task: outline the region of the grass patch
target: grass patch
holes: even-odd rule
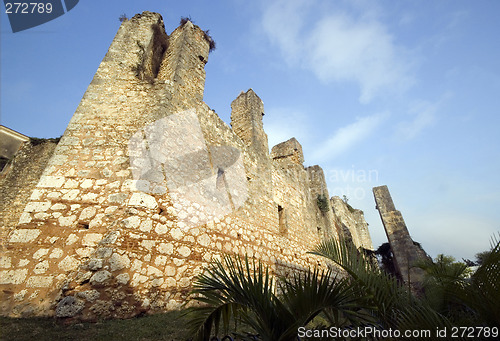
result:
[[[108,320],[95,323],[81,322],[66,324],[61,321],[54,318],[14,318],[0,317],[0,340],[33,341],[74,340],[74,341],[105,340],[139,340],[143,341],[156,340],[187,340],[190,338],[188,334],[188,320],[182,315],[183,311],[174,311],[166,313],[147,316],[124,320]]]

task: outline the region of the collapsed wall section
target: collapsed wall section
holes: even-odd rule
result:
[[[338,220],[344,237],[345,238],[352,241],[357,248],[362,248],[370,250],[373,250],[373,247],[367,224],[365,220],[363,211],[358,209],[354,209],[338,196],[333,196],[330,200],[334,214]]]

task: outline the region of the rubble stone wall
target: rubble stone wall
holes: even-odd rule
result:
[[[329,195],[320,166],[304,169],[301,145],[294,139],[283,146],[285,151],[290,147],[295,151],[290,159],[278,150],[270,157],[262,121],[263,103],[252,90],[240,94],[232,104],[231,127],[226,124],[202,101],[205,75],[204,66],[208,58],[209,42],[201,29],[188,21],[169,36],[165,33],[161,15],[145,12],[123,22],[47,165],[15,220],[2,218],[2,227],[10,232],[0,259],[0,314],[14,316],[53,316],[85,319],[124,318],[143,313],[175,309],[185,302],[195,277],[214,259],[226,254],[246,255],[261,260],[279,275],[293,269],[318,265],[322,260],[307,253],[322,239],[339,235],[338,223],[330,205],[323,210],[318,207],[317,194]]]

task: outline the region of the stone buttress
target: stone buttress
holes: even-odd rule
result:
[[[397,272],[405,282],[409,282],[417,286],[423,281],[424,271],[417,267],[413,266],[417,261],[428,257],[424,251],[412,240],[400,211],[396,210],[387,186],[380,186],[373,189],[376,204],[385,229],[386,234],[392,250],[395,266]]]

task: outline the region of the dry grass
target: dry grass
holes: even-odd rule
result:
[[[78,341],[101,340],[139,340],[143,341],[162,340],[189,340],[188,323],[179,310],[167,313],[148,316],[125,320],[109,320],[96,323],[70,323],[66,324],[59,320],[52,318],[24,318],[20,319],[0,317],[0,340],[33,341],[73,340]]]

